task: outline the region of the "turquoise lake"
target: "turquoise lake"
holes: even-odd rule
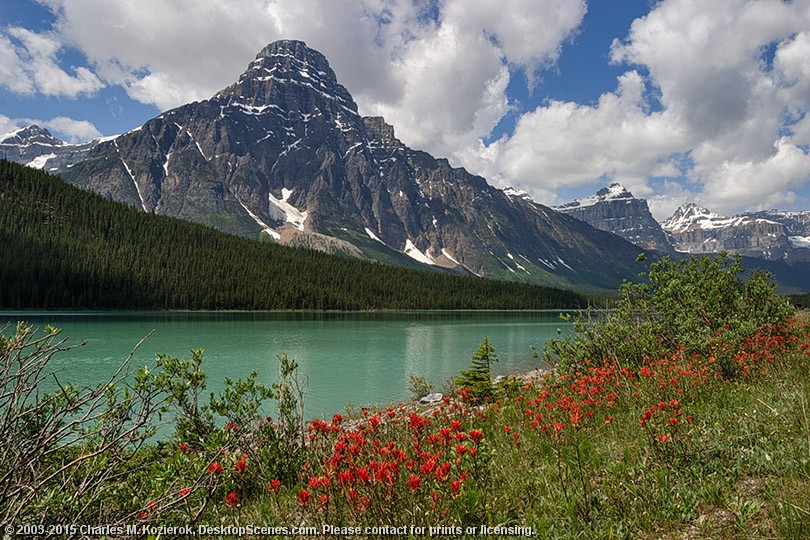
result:
[[[153,332],[132,358],[135,364],[151,364],[157,352],[188,359],[191,348],[203,348],[209,391],[221,390],[226,376],[232,379],[245,378],[253,369],[260,372],[259,380],[268,384],[276,381],[278,372],[277,354],[286,353],[298,362],[300,374],[309,380],[305,404],[308,417],[327,416],[344,410],[346,405],[382,404],[408,399],[408,374],[420,375],[431,381],[439,392],[446,380],[469,365],[470,357],[484,337],[489,337],[501,362],[493,366],[494,375],[522,372],[542,365],[533,357],[532,345],[540,351],[547,340],[570,330],[570,325],[560,320],[558,310],[533,312],[386,312],[362,313],[205,312],[0,312],[0,327],[10,324],[2,333],[13,333],[15,323],[22,320],[42,329],[47,323],[60,328],[68,344],[85,344],[53,358],[52,365],[62,383],[93,386],[109,376],[142,338]]]

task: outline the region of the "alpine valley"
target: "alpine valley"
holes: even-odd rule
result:
[[[283,40],[265,46],[235,83],[204,101],[190,103],[166,112],[127,133],[78,145],[67,144],[34,125],[0,137],[0,157],[57,174],[72,184],[142,210],[204,224],[231,234],[403,266],[427,268],[597,292],[613,291],[624,279],[636,279],[641,268],[635,259],[644,250],[661,254],[733,252],[746,256],[746,266],[768,268],[788,290],[810,290],[810,213],[759,212],[726,218],[689,203],[661,225],[654,219],[645,201],[615,183],[593,196],[553,208],[538,204],[520,190],[494,188],[483,179],[422,151],[411,149],[396,138],[394,128],[379,117],[361,117],[350,93],[339,83],[325,56],[299,41]]]
[[[191,103],[169,111],[112,140],[97,143],[81,162],[55,170],[68,182],[147,211],[205,224],[232,234],[413,267],[441,267],[457,272],[589,290],[612,290],[625,279],[636,278],[640,266],[634,261],[641,250],[627,241],[509,191],[493,188],[482,178],[402,143],[381,117],[361,117],[349,92],[338,81],[326,58],[302,42],[284,40],[266,46],[236,82],[205,101]]]

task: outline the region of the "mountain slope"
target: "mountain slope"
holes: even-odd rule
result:
[[[553,209],[562,212],[584,221],[598,229],[613,233],[642,248],[670,253],[673,249],[659,223],[653,218],[646,200],[635,198],[622,184],[614,183],[600,190],[593,196],[576,200]]]
[[[362,118],[348,91],[339,84],[325,57],[299,41],[278,41],[262,50],[237,82],[205,101],[188,104],[167,112],[131,132],[96,147],[85,160],[62,175],[67,181],[147,211],[178,217],[247,237],[262,235],[286,243],[401,264],[438,266],[481,275],[556,285],[614,289],[624,279],[636,278],[638,247],[522,197],[510,195],[487,184],[485,180],[420,151],[412,150],[397,140],[392,127],[379,118]]]
[[[78,189],[44,173],[0,159],[0,308],[165,309],[531,309],[574,307],[582,304],[582,298],[572,292],[544,287],[449,274],[443,271],[413,270],[241,238],[181,220],[139,212],[133,208]]]

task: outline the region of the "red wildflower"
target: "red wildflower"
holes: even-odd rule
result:
[[[189,488],[184,488],[178,491],[178,495],[182,498],[183,498],[189,495],[191,491],[191,489]]]
[[[458,496],[460,492],[461,482],[457,480],[451,482],[451,493],[454,497]]]
[[[481,442],[482,438],[484,437],[482,432],[474,429],[469,432],[470,437],[476,444]]]
[[[186,443],[181,443],[179,446],[179,450],[182,452],[186,452],[189,451],[189,445]]]
[[[661,434],[657,437],[659,442],[663,444],[668,442],[672,439],[671,438],[668,434]]]
[[[269,491],[273,493],[277,493],[279,490],[281,486],[281,482],[277,479],[273,479],[272,481],[268,482],[268,487]]]
[[[221,473],[223,469],[220,463],[216,462],[212,462],[209,466],[208,471],[210,474],[215,475]]]
[[[297,501],[298,504],[303,507],[308,505],[311,498],[311,495],[308,490],[304,489],[299,492],[299,495]]]
[[[238,474],[242,474],[246,472],[247,470],[247,464],[245,459],[244,458],[236,462],[235,467],[235,472]]]
[[[415,475],[411,475],[408,480],[407,483],[408,487],[412,490],[416,490],[419,488],[421,481],[420,477]]]
[[[368,483],[370,479],[370,474],[368,468],[364,468],[357,470],[357,474],[356,475],[359,480],[365,483]]]
[[[227,494],[225,498],[225,502],[227,506],[233,508],[237,506],[239,502],[239,498],[238,497],[234,491],[232,491]]]
[[[315,476],[309,479],[308,486],[311,489],[327,488],[331,483],[330,478],[325,476]]]

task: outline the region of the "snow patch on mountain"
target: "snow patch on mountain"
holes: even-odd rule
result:
[[[694,228],[699,228],[703,230],[710,230],[742,226],[749,223],[761,223],[777,225],[776,221],[742,215],[729,217],[714,213],[694,203],[686,203],[677,209],[673,215],[662,223],[662,228],[671,233],[681,233]]]
[[[372,239],[385,245],[385,242],[384,242],[367,227],[364,230],[368,236]]]
[[[299,210],[288,202],[288,200],[293,191],[284,187],[282,190],[282,198],[278,199],[273,196],[272,193],[268,194],[270,205],[269,210],[269,214],[280,221],[288,222],[295,228],[304,232],[304,224],[308,216],[308,212]]]
[[[244,204],[241,200],[237,198],[237,200],[239,203],[252,219],[262,228],[262,232],[266,233],[272,237],[277,241],[281,239],[281,235],[264,222]]]
[[[412,241],[408,237],[403,253],[407,255],[415,260],[424,264],[432,265],[436,265],[435,261],[430,255],[427,251],[423,253],[416,247]]]
[[[810,249],[810,236],[789,236],[788,239],[793,248],[803,248]]]
[[[41,155],[35,158],[27,164],[27,166],[38,169],[43,169],[48,161],[53,158],[57,157],[55,153],[49,153],[51,154]]]
[[[441,253],[448,259],[457,265],[461,265],[461,263],[452,256],[446,249],[442,248]]]

